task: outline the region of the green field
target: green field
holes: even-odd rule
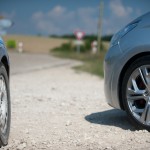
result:
[[[83,63],[83,65],[81,66],[77,66],[73,68],[80,71],[85,71],[92,74],[96,75],[100,77],[104,77],[103,67],[103,63],[105,55],[107,51],[109,44],[107,43],[105,43],[105,48],[97,54],[93,55],[92,55],[90,51],[89,51],[78,53],[74,50],[67,50],[60,47],[61,48],[57,48],[52,51],[51,50],[51,54],[57,57],[66,58],[68,58],[82,61]]]

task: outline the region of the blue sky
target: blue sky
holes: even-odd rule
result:
[[[77,29],[82,30],[88,34],[97,34],[97,27],[99,12],[99,8],[100,0],[29,0],[31,1],[23,0],[0,0],[0,14],[7,18],[12,20],[14,22],[14,26],[9,29],[7,33],[14,34],[28,34],[32,35],[41,34],[46,35],[57,34],[59,35],[64,34],[68,34],[72,33]],[[150,11],[150,0],[103,0],[104,2],[103,28],[103,35],[113,33],[117,31],[131,21],[137,17],[149,11]]]

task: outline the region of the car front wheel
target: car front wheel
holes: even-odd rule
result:
[[[138,59],[131,64],[127,70],[124,77],[122,87],[122,98],[124,106],[125,109],[132,123],[139,129],[145,129],[149,131],[150,131],[150,56],[145,56]]]
[[[5,68],[4,65],[0,64],[0,147],[3,146],[7,145],[9,136],[10,126],[11,111],[10,108],[10,96],[9,85],[9,81],[7,73]]]

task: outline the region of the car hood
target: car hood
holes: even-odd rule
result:
[[[133,24],[137,22],[139,22],[143,20],[150,20],[150,12],[147,13],[137,18],[128,24],[128,25]]]

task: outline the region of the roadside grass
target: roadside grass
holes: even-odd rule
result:
[[[103,56],[101,57],[102,56],[97,57],[99,56],[95,57],[97,56],[91,57],[89,54],[89,57],[85,58],[83,58],[85,59],[80,61],[84,61],[84,64],[83,65],[74,67],[74,69],[81,71],[84,71],[92,74],[97,75],[101,77],[104,77],[103,66],[103,62],[104,58]]]
[[[83,71],[96,75],[100,77],[104,77],[103,67],[103,63],[106,52],[108,48],[108,46],[106,46],[103,50],[98,53],[100,54],[96,54],[94,55],[90,52],[92,51],[87,51],[79,53],[76,52],[73,48],[67,49],[62,48],[60,47],[53,49],[50,53],[55,56],[57,57],[64,58],[68,58],[76,60],[79,60],[83,62],[83,65],[74,67],[74,69],[79,71]],[[109,44],[104,44],[107,45]]]

